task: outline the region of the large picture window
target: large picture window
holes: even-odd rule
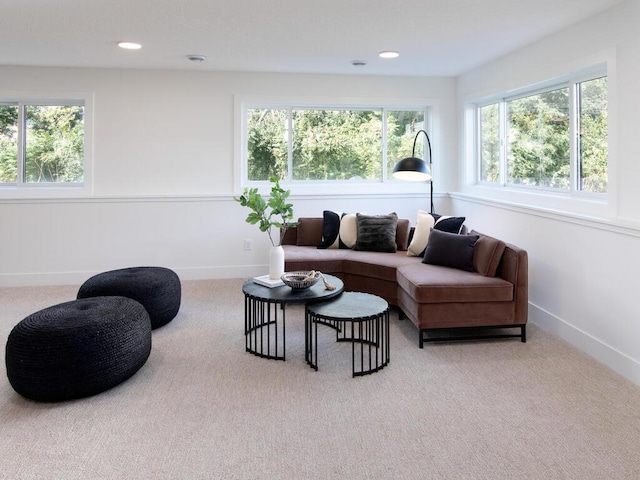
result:
[[[53,103],[45,102],[30,103],[26,102],[0,102],[0,186],[18,187],[22,186],[52,184],[59,185],[81,185],[84,180],[84,137],[85,131],[83,102],[61,102],[57,101]]]
[[[244,111],[246,138],[244,146],[244,160],[246,164],[246,181],[251,182],[267,181],[272,174],[285,181],[297,182],[330,181],[355,181],[366,182],[387,180],[393,167],[398,160],[411,154],[415,133],[425,126],[426,108],[338,108],[286,106],[276,107],[246,106]],[[420,156],[424,146],[418,144]]]
[[[498,100],[478,106],[478,181],[494,184],[597,193],[607,193],[608,126],[607,119],[607,78],[603,76],[582,81],[571,81],[544,90]]]

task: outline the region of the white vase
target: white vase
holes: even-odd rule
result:
[[[284,267],[285,263],[284,251],[283,247],[279,245],[271,247],[269,254],[269,275],[270,279],[280,279],[281,275],[285,273]]]

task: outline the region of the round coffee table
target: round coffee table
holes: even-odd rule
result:
[[[327,290],[321,280],[307,290],[293,290],[286,285],[270,288],[254,283],[252,279],[246,281],[243,285],[243,292],[245,296],[245,323],[246,351],[264,358],[279,360],[285,360],[286,320],[286,304],[306,304],[324,301],[331,299],[341,294],[344,288],[343,282],[337,277],[325,274],[326,280],[337,288],[333,290]],[[281,316],[277,311],[281,309]]]
[[[317,351],[317,333],[319,324],[326,325],[336,330],[336,342],[352,342],[352,377],[370,374],[382,369],[389,363],[390,357],[389,330],[389,306],[385,300],[372,294],[357,292],[346,292],[336,299],[332,301],[307,305],[305,317],[306,349],[306,360],[312,369],[318,370]],[[356,370],[356,344],[360,345],[359,360],[359,370]]]

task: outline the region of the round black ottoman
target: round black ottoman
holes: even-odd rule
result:
[[[15,391],[27,398],[40,401],[54,402],[90,396],[104,391],[119,384],[129,378],[143,366],[149,356],[151,348],[151,327],[148,314],[141,304],[129,298],[113,296],[74,300],[41,310],[27,317],[15,326],[9,335],[6,347],[6,366],[8,379]]]
[[[124,296],[135,300],[141,303],[147,311],[151,320],[152,330],[160,327],[170,322],[177,314],[180,307],[181,297],[181,286],[179,278],[176,273],[169,269],[161,267],[147,267],[128,268],[104,272],[91,277],[80,287],[77,298],[84,298],[98,296]]]

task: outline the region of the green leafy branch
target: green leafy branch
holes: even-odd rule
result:
[[[239,202],[241,206],[250,208],[252,210],[246,218],[246,222],[253,225],[257,224],[260,230],[267,233],[273,246],[281,245],[285,234],[288,228],[298,226],[297,222],[293,222],[293,204],[286,202],[291,192],[282,188],[277,177],[273,176],[269,179],[273,184],[270,194],[269,200],[265,201],[256,188],[245,188],[240,197],[234,197],[235,201]],[[280,233],[278,243],[274,242],[271,231],[272,227],[278,228]]]

